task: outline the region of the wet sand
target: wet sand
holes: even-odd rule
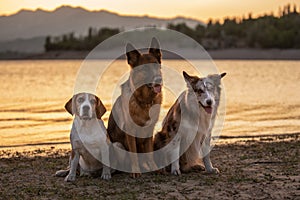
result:
[[[2,199],[97,199],[101,198],[112,199],[198,199],[202,198],[207,199],[297,199],[300,195],[300,162],[299,158],[300,152],[300,133],[291,135],[282,135],[276,138],[271,137],[242,140],[227,143],[226,140],[216,145],[212,152],[212,161],[216,167],[222,172],[218,175],[209,175],[202,171],[196,171],[182,175],[178,177],[170,175],[161,175],[154,173],[143,174],[141,178],[135,179],[130,178],[128,174],[115,174],[110,181],[104,181],[99,178],[80,177],[73,183],[65,183],[63,178],[58,178],[53,176],[56,170],[67,167],[69,148],[60,146],[37,146],[29,150],[15,149],[4,149],[0,150],[0,181],[1,179],[0,191]]]

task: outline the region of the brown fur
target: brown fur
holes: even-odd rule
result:
[[[81,93],[74,95],[71,99],[70,98],[66,104],[65,103],[65,108],[71,115],[78,114],[78,109],[75,102],[76,102],[78,96],[83,94],[85,93]],[[102,102],[98,97],[94,95],[90,95],[90,98],[95,98],[96,103],[95,104],[95,113],[98,119],[102,119],[100,118],[105,114],[106,110],[106,109]]]
[[[127,44],[127,60],[132,69],[129,78],[122,86],[122,92],[115,103],[112,110],[113,111],[110,115],[108,123],[108,133],[112,142],[118,142],[122,144],[127,151],[138,153],[145,153],[153,151],[153,129],[158,119],[160,105],[162,101],[162,96],[161,92],[155,92],[154,87],[150,87],[146,85],[138,86],[140,82],[151,76],[156,77],[161,77],[160,67],[157,66],[161,64],[161,55],[158,43],[154,38],[147,54],[142,54],[131,45]],[[129,126],[130,123],[129,118],[137,125],[143,127],[148,126],[147,130],[145,130],[150,137],[144,138],[139,138],[125,133],[123,129],[119,127],[116,121],[124,122],[124,127]],[[148,64],[140,70],[134,70],[137,66]],[[158,103],[159,107],[155,107],[154,112],[152,112],[153,106]],[[140,176],[136,172],[131,175],[134,177]],[[148,65],[153,63],[156,67]],[[132,159],[132,165],[135,165],[134,162]],[[129,101],[129,105],[125,104]],[[133,95],[129,96],[130,92]],[[129,130],[133,132],[136,130]],[[140,133],[136,133],[137,136]]]

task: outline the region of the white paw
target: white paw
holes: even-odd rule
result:
[[[211,174],[218,174],[221,172],[217,169],[219,168],[212,168],[208,170],[206,170],[206,171]]]
[[[72,182],[76,180],[76,175],[72,175],[68,174],[64,180],[66,182]]]
[[[88,172],[81,170],[80,171],[80,176],[83,177],[88,177],[92,175]]]
[[[66,170],[60,170],[55,173],[55,176],[58,177],[66,177],[68,174],[70,170],[68,169]]]
[[[109,173],[102,173],[101,177],[101,179],[106,180],[112,179],[111,178],[111,174]]]
[[[171,172],[171,174],[178,176],[182,174],[181,173],[180,169],[172,169]]]

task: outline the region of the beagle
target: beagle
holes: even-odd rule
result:
[[[66,103],[65,108],[71,115],[75,115],[70,135],[70,140],[72,149],[69,161],[69,169],[65,170],[60,170],[56,172],[56,176],[66,176],[64,181],[75,181],[76,177],[77,168],[79,165],[80,176],[86,175],[89,176],[94,176],[102,172],[101,178],[107,180],[111,178],[109,159],[109,140],[107,136],[107,131],[101,118],[106,111],[106,109],[98,97],[92,94],[86,93],[80,93],[75,95]]]

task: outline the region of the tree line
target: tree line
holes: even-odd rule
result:
[[[80,51],[89,51],[93,49],[100,43],[110,37],[114,35],[119,33],[120,31],[119,29],[107,28],[103,28],[98,30],[94,28],[90,27],[88,30],[88,32],[87,36],[85,36],[75,37],[74,33],[65,34],[61,36],[55,37],[47,36],[45,40],[45,44],[44,46],[46,51],[58,51],[62,50],[69,51],[67,50]]]
[[[276,17],[273,13],[264,15],[257,18],[253,18],[251,12],[247,17],[237,18],[239,17],[225,18],[222,23],[218,20],[209,20],[207,27],[200,24],[193,28],[189,27],[185,23],[175,24],[169,24],[167,28],[186,34],[195,40],[207,49],[238,48],[278,48],[282,49],[295,48],[300,48],[300,15],[296,6],[292,6],[288,4],[278,11],[278,15]],[[46,38],[45,45],[45,51],[68,50],[86,50],[90,51],[100,43],[111,36],[120,32],[120,29],[104,28],[98,30],[91,28],[89,28],[87,36],[75,37],[74,33],[66,34],[62,36],[53,38],[49,36]]]

